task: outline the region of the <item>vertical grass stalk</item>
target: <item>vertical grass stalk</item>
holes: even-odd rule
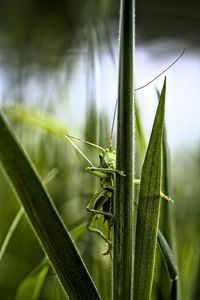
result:
[[[120,22],[119,45],[119,79],[118,102],[118,115],[117,138],[117,157],[116,168],[125,172],[126,176],[125,178],[116,173],[116,183],[114,208],[115,222],[114,234],[113,271],[113,291],[114,299],[132,299],[133,270],[134,268],[134,249],[135,245],[134,238],[134,228],[135,220],[133,184],[134,176],[134,149],[133,145],[134,137],[134,104],[133,93],[134,89],[133,84],[133,72],[134,50],[134,14],[135,6],[133,0],[122,0],[120,10]]]

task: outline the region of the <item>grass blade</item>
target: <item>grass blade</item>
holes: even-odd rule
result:
[[[135,2],[132,0],[121,0],[120,17],[120,32],[119,36],[120,44],[119,78],[118,105],[117,149],[117,155],[116,168],[125,172],[126,176],[125,178],[117,174],[116,175],[115,201],[114,206],[114,214],[115,218],[114,235],[113,269],[113,291],[114,299],[132,299],[133,272],[134,270],[134,250],[135,246],[134,233],[134,223],[136,212],[134,209],[134,193],[133,189],[134,171],[134,134],[134,122],[133,71],[134,49],[134,16]]]
[[[136,98],[134,103],[135,105],[135,110],[134,108],[135,114],[135,125],[136,143],[136,154],[140,160],[140,157],[143,161],[145,154],[146,148],[146,144],[144,131],[143,129],[142,122],[139,109],[137,102],[137,100]],[[137,164],[137,161],[136,162]]]
[[[39,299],[40,294],[44,284],[45,284],[45,280],[50,266],[49,267],[49,262],[45,256],[37,267],[21,282],[17,290],[16,296],[15,300],[31,299],[34,300]],[[87,223],[83,223],[71,230],[70,233],[71,236],[74,241],[78,239],[83,233],[87,231],[86,224]],[[55,285],[56,294],[60,292],[60,288],[56,282]],[[24,214],[24,210],[21,208],[17,215],[18,215],[21,210],[22,212],[22,217]],[[50,172],[45,179],[49,179],[49,175],[53,172]],[[16,216],[15,220],[18,217]],[[59,299],[59,297],[56,298]],[[11,228],[9,231],[10,232]]]
[[[15,232],[15,231],[20,223],[24,214],[24,211],[22,207],[21,207],[17,213],[9,229],[1,247],[0,252],[0,263],[7,249],[9,243],[13,236]],[[50,182],[57,174],[57,170],[56,169],[52,169],[47,175],[44,179],[44,184],[46,184]]]
[[[0,250],[0,263],[6,251],[8,245],[14,233],[20,222],[21,221],[24,214],[24,211],[22,207],[21,207],[17,213],[12,223],[4,240]]]
[[[163,261],[163,257],[165,258],[165,254],[160,246],[162,256],[157,255],[157,261],[156,261],[158,273],[157,277],[159,278],[157,284],[157,296],[158,300],[161,296],[164,299],[171,299],[169,296],[173,294],[173,300],[178,299],[178,292],[179,288],[174,289],[173,287],[179,284],[179,281],[175,284],[169,281],[169,277],[168,270],[166,270],[167,272],[162,271],[166,263],[165,259]],[[162,201],[160,210],[160,214],[159,227],[164,237],[163,238],[167,240],[167,243],[171,251],[175,252],[176,247],[176,243],[174,223],[172,210],[174,209],[174,206],[168,205],[167,201]],[[167,132],[164,126],[162,154],[162,189],[165,195],[170,195],[172,191],[171,173],[170,162],[171,162],[170,157],[170,153],[168,144],[167,139]],[[158,101],[161,94],[157,90]],[[176,298],[173,290],[177,292]],[[159,241],[159,232],[158,234],[158,243]],[[176,273],[178,271],[176,265]],[[175,258],[174,263],[175,265]]]
[[[39,299],[42,288],[48,272],[49,270],[49,265],[46,264],[44,267],[42,263],[41,267],[38,268],[23,281],[18,287],[16,295],[15,300],[28,300],[26,299],[33,300],[37,300]]]
[[[27,124],[33,127],[36,127],[41,129],[45,131],[50,134],[63,138],[63,137],[66,133],[66,129],[62,123],[60,123],[54,119],[53,118],[53,117],[49,115],[45,115],[37,111],[38,110],[31,109],[25,108],[27,107],[16,105],[18,106],[7,106],[3,107],[3,112],[8,116],[14,120],[18,122]]]
[[[100,299],[95,287],[74,245],[49,196],[42,184],[28,157],[15,137],[5,120],[2,114],[0,114],[0,160],[14,189],[16,192],[30,222],[42,245],[66,292],[70,297],[72,299]]]
[[[166,266],[169,276],[170,280],[173,281],[178,279],[178,274],[177,267],[175,261],[175,259],[173,253],[168,244],[165,238],[161,232],[162,231],[158,230],[158,243],[160,247],[161,251],[163,255]]]
[[[165,97],[166,81],[165,79],[153,127],[142,170],[137,218],[136,239],[135,270],[134,295],[134,299],[139,300],[150,300],[153,277],[155,259],[157,236],[159,216],[161,179],[161,148],[163,135],[164,119]]]

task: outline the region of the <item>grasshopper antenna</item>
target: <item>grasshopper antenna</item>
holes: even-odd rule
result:
[[[111,129],[110,136],[110,142],[109,140],[110,144],[110,147],[112,147],[112,142],[113,134],[114,126],[116,115],[117,107],[118,103],[118,99],[116,99],[115,107],[113,116]]]
[[[104,148],[100,146],[95,144],[79,138],[72,136],[68,134],[66,134],[65,137],[69,139],[68,140],[70,139],[74,139],[82,142],[97,148],[103,151],[104,151]]]
[[[85,161],[86,159],[93,168],[95,166],[92,163],[86,156],[77,146],[72,140],[73,139],[80,141],[92,146],[97,148],[101,150],[102,151],[104,151],[104,148],[95,144],[79,138],[72,136],[68,134],[65,135],[65,136],[68,140],[74,147],[85,159]]]
[[[137,91],[144,88],[150,84],[158,78],[168,70],[182,57],[186,50],[186,48],[184,48],[182,52],[177,58],[175,61],[174,61],[165,69],[159,74],[150,81],[144,85],[135,89],[135,91]]]
[[[176,64],[179,59],[183,56],[186,50],[186,49],[185,47],[179,56],[178,56],[176,60],[172,62],[169,66],[160,73],[150,81],[142,86],[139,87],[134,90],[137,91],[144,88],[149,85],[163,74],[168,70],[175,64]],[[114,126],[116,115],[117,108],[118,104],[118,99],[116,99],[115,107],[112,121],[112,125],[110,135],[110,147],[112,147],[112,141]]]
[[[89,162],[89,163],[93,168],[94,166],[92,163],[86,156],[77,146],[72,140],[72,138],[75,139],[80,140],[79,138],[75,138],[75,137],[69,135],[65,135],[65,136],[68,140],[74,147],[82,156],[84,158],[85,158],[86,161]],[[82,140],[85,142],[87,141]],[[89,143],[88,141],[87,143]]]

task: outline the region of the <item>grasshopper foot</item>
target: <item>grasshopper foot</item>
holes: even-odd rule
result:
[[[102,253],[102,256],[111,255],[112,251],[112,243],[109,241],[107,241],[108,249],[105,253]]]
[[[117,172],[120,176],[125,177],[126,177],[126,173],[125,175],[124,171],[116,170],[116,174]]]

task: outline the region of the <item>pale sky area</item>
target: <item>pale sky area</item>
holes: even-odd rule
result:
[[[199,142],[200,138],[200,92],[198,87],[200,78],[200,59],[197,51],[186,49],[185,55],[170,69],[166,72],[167,80],[166,121],[169,144],[172,149],[183,147],[189,148],[195,142]],[[40,104],[44,110],[46,105],[48,106],[49,100],[59,103],[54,110],[55,118],[59,118],[68,127],[80,136],[79,132],[81,125],[81,121],[85,114],[86,106],[86,102],[88,97],[87,88],[85,55],[83,53],[77,64],[74,74],[69,79],[66,70],[66,66],[64,66],[54,74],[49,75],[44,78],[36,76],[29,80],[24,89],[23,96],[27,99],[29,104]],[[117,95],[117,67],[116,69],[117,56],[113,58],[107,53],[101,50],[94,59],[95,61],[92,77],[94,84],[95,95],[97,106],[107,112],[112,117]],[[159,53],[159,46],[155,44],[150,46],[138,47],[136,51],[136,62],[135,66],[136,74],[136,87],[143,85],[159,74],[177,58],[183,50],[184,46],[173,46],[170,56],[167,48],[166,52],[163,46]],[[150,132],[157,104],[156,88],[161,89],[165,75],[163,75],[147,87],[137,92],[137,97],[145,128],[148,136]],[[5,96],[5,86],[10,85],[6,80],[5,73],[0,68],[0,95],[1,101]],[[65,99],[71,100],[68,103]]]
[[[166,120],[168,139],[171,148],[184,147],[189,148],[193,142],[199,143],[200,139],[200,92],[198,88],[198,83],[200,76],[200,59],[198,55],[188,49],[182,57],[170,70],[166,71],[167,81],[166,114]],[[174,60],[175,60],[181,51],[180,47],[172,57],[151,57],[148,53],[146,49],[140,49],[137,54],[137,65],[141,66],[141,70],[145,70],[145,72],[138,71],[137,81],[143,83],[147,82],[161,71]],[[157,103],[156,102],[155,87],[161,89],[163,82],[164,76],[162,76],[152,84],[142,90],[138,91],[138,98],[143,119],[147,130],[149,131],[150,124],[154,115],[154,111]]]
[[[157,104],[156,88],[161,90],[165,74],[167,78],[166,117],[166,122],[169,144],[172,149],[183,147],[190,148],[194,142],[198,143],[200,140],[200,92],[198,88],[198,78],[200,78],[200,59],[198,53],[186,48],[186,51],[180,60],[169,70],[163,75],[144,89],[137,91],[137,97],[144,125],[149,137]],[[148,47],[138,47],[136,53],[136,87],[142,86],[160,73],[174,61],[180,54],[184,47],[179,45],[171,51],[170,56],[164,53],[164,49],[159,55],[158,51],[159,47],[155,45]],[[117,72],[113,65],[113,61],[109,57],[105,56],[101,65],[101,70],[99,75],[97,67],[97,77],[99,82],[98,87],[99,100],[104,109],[109,109],[111,117],[113,110],[115,101],[117,94],[117,89],[116,85],[117,79]],[[151,53],[158,53],[157,57]]]

